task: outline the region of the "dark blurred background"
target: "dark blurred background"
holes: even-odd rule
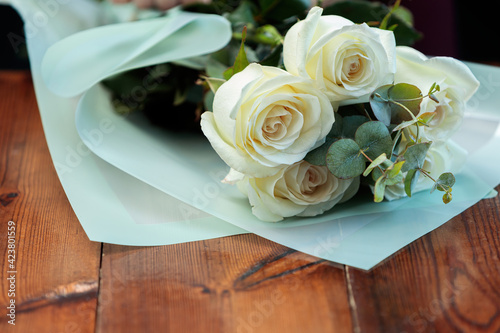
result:
[[[495,6],[493,1],[437,0],[403,0],[402,5],[410,9],[414,15],[414,22],[416,29],[423,33],[424,37],[413,46],[427,55],[440,55],[451,56],[459,59],[500,65],[500,28],[497,22]],[[0,69],[23,69],[29,66],[25,45],[22,41],[23,31],[23,25],[17,13],[11,7],[0,5]],[[383,0],[379,1],[390,5],[395,0]]]

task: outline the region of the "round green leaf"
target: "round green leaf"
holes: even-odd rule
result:
[[[350,139],[340,139],[331,145],[326,156],[326,165],[332,174],[341,179],[347,179],[356,177],[362,174],[365,168],[366,163],[364,158],[360,153],[360,148],[354,140]]]
[[[423,97],[421,92],[419,88],[413,85],[405,83],[398,83],[390,88],[388,91],[388,95],[389,99],[405,106],[415,116],[417,116],[420,110],[420,105],[422,101]],[[390,103],[391,107],[391,123],[398,124],[405,121],[409,121],[414,118],[403,108],[399,105],[394,103]]]
[[[376,121],[371,121],[365,123],[360,126],[356,132],[355,137],[356,142],[370,159],[374,160],[379,156],[384,153],[388,156],[392,155],[391,154],[393,144],[391,136],[386,126],[382,122]]]
[[[453,174],[449,172],[447,172],[440,175],[435,184],[436,188],[440,191],[446,191],[451,188],[452,188],[455,183],[455,178]]]

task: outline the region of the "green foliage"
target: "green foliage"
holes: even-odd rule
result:
[[[455,183],[455,178],[453,174],[448,172],[440,175],[438,179],[435,181],[434,185],[431,190],[431,194],[436,188],[437,190],[446,192],[450,190]]]
[[[362,174],[365,168],[365,159],[361,153],[359,145],[353,139],[340,139],[332,144],[329,148],[326,157],[326,163],[328,168],[337,178],[344,179],[354,178]]]
[[[403,156],[406,162],[403,166],[401,171],[406,172],[412,169],[420,169],[424,166],[425,159],[427,152],[430,148],[431,142],[425,142],[423,143],[419,143],[409,146],[406,150]]]
[[[245,45],[244,45],[246,37],[246,27],[244,27],[243,30],[241,38],[241,43],[239,51],[237,55],[233,66],[227,69],[224,73],[224,77],[227,81],[228,80],[235,74],[242,71],[243,70],[247,67],[249,63],[245,49]]]
[[[404,122],[415,120],[420,110],[420,105],[423,98],[422,94],[419,88],[413,85],[404,83],[403,83],[385,85],[375,90],[370,97],[370,105],[376,118],[381,121],[387,126],[390,124],[400,124]]]
[[[359,176],[364,172],[367,159],[375,158],[384,153],[389,154],[392,147],[392,141],[389,133],[386,127],[382,123],[375,121],[362,123],[355,133],[354,140],[349,138],[343,138],[332,143],[329,148],[326,157],[326,164],[330,171],[338,178],[347,179]]]
[[[355,140],[361,149],[369,158],[374,159],[383,154],[390,155],[392,148],[393,143],[389,132],[387,128],[383,123],[376,121],[371,121],[362,124],[357,130],[355,134]]]
[[[357,115],[352,115],[354,116],[350,116],[344,117],[342,131],[341,129],[342,136],[348,138],[352,138],[354,139],[357,129],[363,124],[369,121],[370,120],[366,117]]]
[[[420,174],[420,171],[417,169],[412,169],[407,172],[404,182],[405,192],[409,198],[410,197],[412,196],[412,192],[416,184]]]
[[[334,3],[324,9],[323,15],[339,15],[347,18],[356,23],[368,22],[371,26],[378,26],[389,13],[391,9],[382,3],[359,0],[345,0]],[[422,37],[421,33],[415,30],[411,17],[404,8],[400,6],[388,18],[385,26],[393,29],[397,45],[402,45],[411,46]]]
[[[382,164],[388,160],[387,155],[384,153],[383,153],[370,163],[370,164],[363,173],[363,176],[368,176],[374,168],[378,167]]]

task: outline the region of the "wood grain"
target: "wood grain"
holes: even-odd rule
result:
[[[491,199],[483,200],[439,228],[412,243],[368,273],[347,266],[348,281],[351,288],[355,314],[357,318],[357,331],[364,332],[500,332],[500,201],[498,197]]]
[[[0,332],[94,332],[101,244],[89,241],[70,207],[57,177],[45,142],[29,72],[0,72],[0,237],[2,246],[0,248],[1,272],[0,317]],[[16,223],[16,315],[15,328],[7,323],[6,306],[10,300],[7,291],[7,223],[12,220]]]
[[[102,267],[102,276],[97,325],[97,332],[133,332],[137,331],[150,332],[230,332],[352,332],[352,328],[343,268],[287,248],[254,235],[242,235],[212,240],[167,246],[138,248],[104,245]]]

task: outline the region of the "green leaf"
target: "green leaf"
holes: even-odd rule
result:
[[[329,148],[326,157],[326,163],[328,168],[332,174],[341,179],[347,179],[356,177],[362,174],[365,168],[365,158],[360,153],[360,148],[354,140],[350,139],[340,139],[332,144]]]
[[[425,142],[423,143],[419,143],[409,146],[406,150],[404,154],[405,163],[400,171],[406,172],[412,169],[421,169],[424,164],[426,155],[429,148],[432,142]]]
[[[343,121],[342,136],[346,138],[350,138],[354,139],[357,129],[363,124],[369,121],[370,120],[366,117],[358,115],[353,115],[355,116],[347,116],[343,118]]]
[[[389,11],[385,16],[379,26],[380,29],[387,29],[389,19],[395,10],[397,10],[400,4],[401,0],[396,0],[396,2],[394,6],[391,7]]]
[[[436,188],[440,191],[444,191],[445,192],[451,190],[451,189],[455,183],[455,178],[453,174],[449,172],[448,172],[441,174],[434,184],[431,190],[431,194]]]
[[[397,102],[405,106],[416,117],[420,110],[420,105],[422,101],[423,97],[421,92],[419,88],[413,85],[405,83],[399,83],[391,87],[388,91],[388,95],[390,100]],[[395,103],[391,103],[391,123],[398,124],[404,121],[409,121],[414,118],[405,109]]]
[[[242,38],[240,48],[235,60],[234,65],[230,68],[224,72],[224,77],[227,81],[228,80],[235,74],[242,71],[243,70],[249,65],[249,62],[246,55],[244,43],[246,39],[246,25],[243,29],[242,34]]]
[[[442,199],[445,204],[447,204],[452,201],[452,196],[451,192],[447,192],[444,194]]]
[[[410,10],[402,6],[397,7],[399,8],[394,9],[392,14],[396,16],[401,20],[405,22],[410,26],[413,26],[413,15]]]
[[[369,101],[375,116],[387,126],[390,124],[400,124],[407,121],[414,121],[420,110],[420,105],[423,98],[422,94],[419,88],[413,85],[404,83],[400,83],[393,85],[384,85],[375,90],[371,95]]]
[[[256,20],[255,22],[254,17],[258,10],[254,3],[250,1],[242,1],[239,6],[226,17],[231,23],[233,28],[236,30],[240,30],[244,26],[249,26],[253,27],[257,26]]]
[[[408,197],[411,197],[413,189],[415,186],[419,177],[420,173],[421,172],[417,169],[412,169],[407,172],[404,183],[405,189],[405,191]]]
[[[397,184],[403,182],[404,177],[403,174],[399,173],[394,177],[392,178],[386,178],[386,185],[388,186]]]
[[[374,200],[375,202],[379,202],[383,201],[384,197],[385,190],[386,184],[386,178],[382,176],[378,178],[374,186]]]
[[[355,134],[355,140],[356,142],[370,159],[372,160],[385,153],[385,154],[390,156],[392,149],[393,144],[390,133],[387,128],[382,122],[376,121],[371,121],[363,124],[358,128]]]
[[[391,106],[388,101],[389,99],[389,95],[388,90],[394,86],[390,83],[389,85],[385,85],[378,88],[372,93],[369,99],[369,103],[376,118],[380,121],[387,126],[389,126],[391,122]]]
[[[396,163],[395,163],[388,168],[387,169],[387,177],[391,179],[396,177],[399,175],[403,165],[404,165],[405,161],[400,161]]]
[[[373,169],[377,167],[383,163],[387,160],[387,155],[384,153],[378,157],[371,163],[370,164],[363,173],[363,175],[364,177],[368,176]]]
[[[375,2],[358,0],[348,0],[344,1],[339,1],[329,6],[324,9],[323,15],[340,15],[356,23],[371,22],[381,22],[390,10],[387,6],[379,2]],[[387,26],[392,26],[397,23],[397,27],[394,31],[397,45],[411,45],[416,41],[422,37],[422,34],[415,30],[411,22],[405,15],[400,13],[402,7],[400,6],[388,20]]]

